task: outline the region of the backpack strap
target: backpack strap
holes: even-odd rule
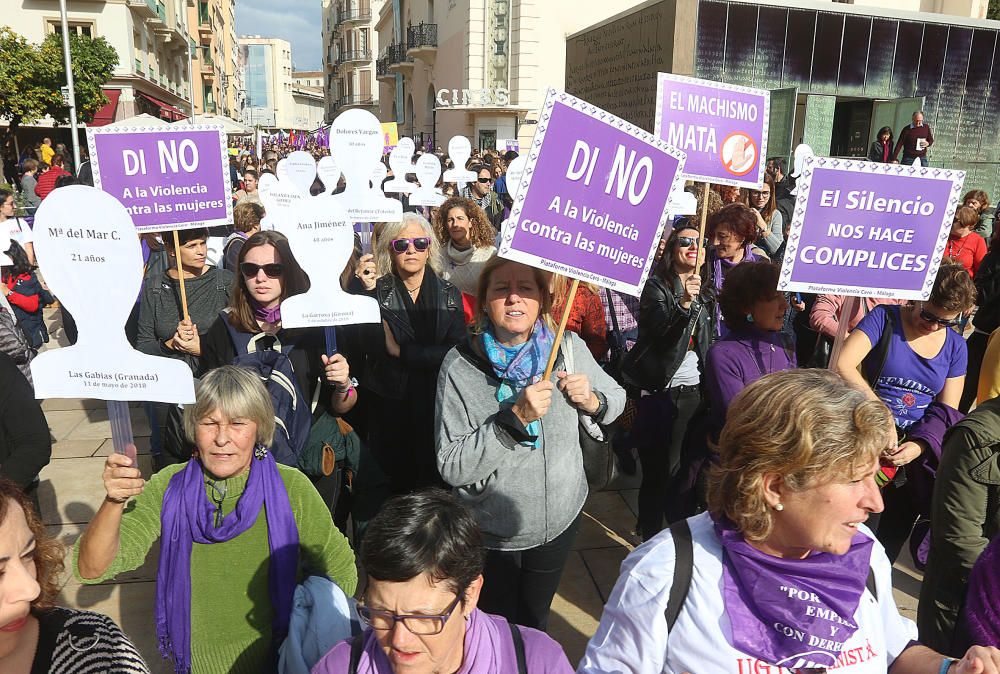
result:
[[[868,574],[866,582],[866,587],[873,596],[878,603],[878,592],[874,573],[873,569],[869,566]]]
[[[357,674],[361,656],[363,651],[364,637],[364,632],[361,632],[353,637],[351,641],[350,661],[349,662],[348,674]]]
[[[884,320],[883,329],[878,341],[872,350],[878,367],[866,378],[870,386],[874,388],[886,364],[893,334],[893,322],[889,307],[887,305],[884,309]]]
[[[692,535],[687,520],[683,519],[671,524],[670,529],[675,547],[675,563],[671,588],[665,612],[668,631],[672,630],[682,609],[689,591],[693,573],[693,544]]]
[[[527,674],[527,667],[523,637],[518,626],[508,621],[508,626],[510,630],[516,658],[518,670],[518,674]]]

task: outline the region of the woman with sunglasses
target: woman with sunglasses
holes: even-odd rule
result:
[[[858,325],[845,342],[836,369],[846,380],[864,388],[870,397],[884,402],[893,414],[899,438],[898,445],[884,454],[883,482],[892,481],[899,468],[920,459],[915,470],[907,470],[905,483],[901,476],[885,493],[886,509],[874,528],[891,561],[896,559],[918,516],[928,514],[933,476],[938,464],[945,430],[962,418],[957,409],[963,389],[967,365],[967,351],[964,339],[953,328],[958,325],[961,315],[973,306],[977,294],[972,279],[961,264],[945,262],[939,269],[928,300],[915,302],[908,306],[882,305],[874,308]]]
[[[561,647],[550,637],[535,629],[513,625],[501,617],[482,612],[477,606],[483,584],[483,539],[474,517],[455,497],[440,490],[428,490],[390,499],[368,526],[359,555],[369,581],[357,611],[366,628],[362,634],[338,644],[317,663],[312,674],[442,674],[454,672],[470,674],[569,674],[573,671]]]
[[[781,261],[777,256],[782,247],[784,240],[784,224],[783,217],[777,206],[775,181],[770,174],[765,174],[763,187],[759,190],[749,190],[747,195],[748,199],[748,204],[755,218],[758,231],[756,243],[771,259],[777,262]]]
[[[252,351],[279,350],[287,356],[294,373],[295,397],[309,403],[315,399],[316,387],[322,383],[319,399],[320,409],[328,409],[335,414],[346,414],[358,400],[350,375],[350,368],[340,336],[347,333],[338,328],[338,353],[327,355],[324,333],[321,329],[285,329],[281,322],[281,302],[288,297],[306,292],[309,288],[309,279],[292,254],[287,238],[276,230],[258,231],[249,237],[243,245],[237,261],[238,277],[233,287],[229,303],[201,340],[202,352],[201,373],[232,363]],[[286,428],[292,427],[291,420],[287,420]],[[289,460],[284,456],[278,456],[278,460]]]
[[[406,212],[400,222],[386,223],[378,237],[375,252],[376,266],[381,274],[373,293],[380,306],[383,321],[366,339],[368,361],[363,384],[372,397],[369,413],[369,445],[383,471],[390,477],[390,487],[394,493],[406,493],[417,488],[443,484],[435,464],[434,439],[434,413],[438,371],[447,352],[465,337],[465,322],[461,294],[457,287],[439,277],[436,267],[440,259],[438,240],[429,222],[420,215]]]
[[[702,371],[708,351],[714,338],[714,299],[711,294],[702,292],[701,276],[696,272],[699,250],[698,229],[684,222],[667,238],[665,252],[654,274],[647,280],[641,296],[638,322],[639,338],[625,359],[622,372],[626,383],[642,391],[632,432],[642,465],[642,478],[638,500],[638,528],[643,540],[648,541],[662,529],[664,521],[673,522],[681,516],[672,490],[667,486],[683,471],[682,460],[688,426],[702,402]]]

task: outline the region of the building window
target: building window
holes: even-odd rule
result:
[[[95,26],[94,22],[88,21],[67,21],[69,31],[81,36],[92,38],[96,35]],[[47,33],[61,33],[61,21],[57,19],[48,19],[46,25],[46,29]]]

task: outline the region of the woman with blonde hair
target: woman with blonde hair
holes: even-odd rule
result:
[[[465,324],[461,294],[455,286],[437,275],[438,241],[428,221],[416,213],[405,213],[401,221],[384,224],[376,241],[375,258],[381,277],[377,280],[373,294],[380,307],[383,323],[366,332],[367,370],[363,380],[366,392],[372,395],[369,407],[369,445],[381,468],[389,476],[391,491],[403,494],[418,488],[442,484],[434,459],[434,396],[439,368],[448,351],[465,337]]]
[[[972,647],[961,661],[954,661],[918,643],[914,623],[900,615],[893,598],[891,563],[863,522],[883,507],[875,477],[882,454],[896,443],[891,415],[885,406],[827,370],[809,369],[773,373],[751,384],[734,399],[718,446],[719,458],[708,482],[709,512],[681,521],[629,555],[578,670],[582,674],[625,671],[646,674],[689,671],[735,671],[741,667],[824,670],[843,667],[859,674],[945,672],[953,674],[996,673],[1000,670],[1000,650]]]
[[[475,294],[480,272],[485,262],[496,254],[495,240],[496,232],[483,210],[474,201],[460,197],[452,197],[443,203],[437,213],[435,230],[439,241],[443,247],[439,266],[441,277],[457,286],[461,292],[471,295]]]
[[[600,368],[577,334],[566,332],[551,377],[542,379],[554,342],[548,272],[498,257],[485,264],[477,292],[476,322],[471,336],[449,352],[441,367],[437,393],[437,465],[443,478],[472,510],[482,529],[487,553],[481,607],[518,624],[544,630],[555,591],[580,524],[580,514],[588,493],[579,438],[584,419],[609,423],[619,416],[625,405],[625,391]]]

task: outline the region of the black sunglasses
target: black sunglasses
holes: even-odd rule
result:
[[[416,251],[423,252],[429,248],[431,242],[429,237],[418,237],[416,238],[400,238],[392,240],[390,245],[395,252],[400,254],[407,252],[411,243]]]
[[[679,247],[683,248],[690,247],[698,243],[698,237],[678,237],[677,240]]]
[[[479,183],[488,183],[493,182],[493,178],[487,177],[479,177],[477,179]]]
[[[283,273],[283,265],[280,263],[271,263],[260,265],[248,262],[243,262],[240,266],[240,270],[243,275],[248,278],[253,278],[257,276],[260,270],[263,270],[265,274],[268,278],[279,278]]]
[[[942,319],[935,315],[929,312],[921,305],[920,313],[919,314],[921,319],[929,323],[933,323],[946,328],[954,328],[960,324],[960,319]]]

